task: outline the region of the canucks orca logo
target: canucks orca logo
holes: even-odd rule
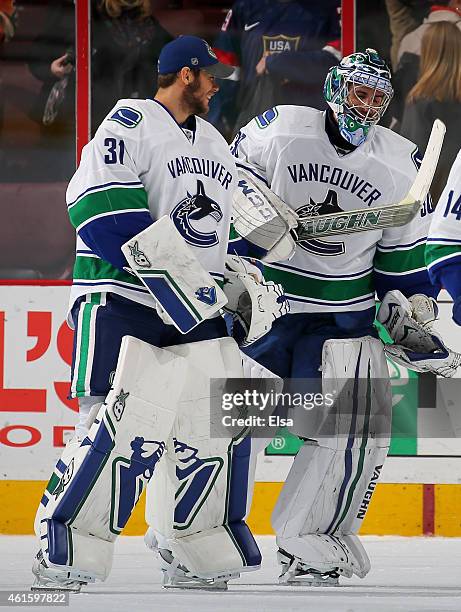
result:
[[[311,197],[309,204],[303,206],[296,211],[300,218],[306,217],[319,216],[332,213],[339,213],[343,211],[338,204],[338,194],[333,190],[329,190],[323,202],[317,204]],[[316,239],[304,240],[298,243],[301,248],[310,253],[323,256],[334,256],[343,254],[345,251],[345,244],[342,242],[335,242]]]
[[[126,400],[130,393],[128,392],[125,393],[121,388],[120,394],[116,396],[116,399],[112,406],[113,413],[117,421],[120,421],[121,418],[125,409]]]
[[[217,301],[216,288],[212,286],[210,287],[201,287],[196,290],[195,294],[198,300],[208,305],[214,305]]]
[[[208,217],[212,217],[217,223],[222,219],[223,215],[219,204],[206,195],[203,183],[197,179],[197,193],[194,195],[187,193],[187,197],[177,204],[170,216],[173,221],[176,228],[186,241],[188,243],[194,246],[203,248],[215,246],[219,241],[218,235],[216,231],[206,232],[200,231],[193,222],[200,221]]]
[[[139,249],[138,241],[135,241],[133,245],[128,245],[131,254],[134,260],[135,264],[142,268],[146,268],[151,267],[151,264],[144,252]]]
[[[114,460],[112,467],[112,473],[114,480],[112,491],[110,522],[110,530],[114,533],[120,533],[128,520],[144,488],[152,477],[156,464],[161,458],[165,450],[165,443],[157,440],[147,440],[143,437],[137,436],[129,442],[132,452],[130,458],[118,457]],[[123,490],[123,495],[119,493]]]
[[[181,484],[175,494],[174,529],[186,529],[190,526],[201,507],[205,502],[210,493],[225,462],[221,457],[213,457],[199,458],[198,449],[175,439],[174,442],[177,466],[176,475]]]

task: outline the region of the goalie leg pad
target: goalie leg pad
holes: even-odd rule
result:
[[[284,550],[298,558],[306,565],[320,571],[329,571],[337,567],[346,575],[356,574],[362,578],[369,569],[369,562],[365,552],[355,536],[364,517],[389,447],[391,396],[387,365],[381,342],[370,337],[348,340],[329,340],[324,344],[322,363],[322,387],[324,393],[343,387],[335,402],[337,437],[322,437],[316,441],[307,441],[298,452],[272,515],[272,523],[277,535],[277,544]],[[343,385],[352,378],[352,384]]]
[[[181,333],[187,333],[203,321],[217,314],[227,301],[226,296],[211,276],[203,267],[192,250],[185,242],[169,217],[164,216],[122,246],[122,250],[133,271],[140,279],[155,299],[161,306]]]
[[[87,436],[67,457],[68,463],[59,482],[51,490],[40,525],[41,545],[47,564],[79,570],[102,580],[106,578],[110,570],[115,539],[120,534],[162,454],[173,424],[186,368],[185,359],[126,335],[122,343],[113,386]],[[165,381],[163,387],[156,381]],[[153,388],[152,380],[158,384]]]
[[[254,476],[251,438],[236,440],[210,437],[210,378],[243,377],[240,352],[235,342],[229,338],[220,339],[170,347],[169,350],[186,358],[189,364],[177,417],[167,445],[167,452],[147,490],[146,520],[162,548],[166,545],[173,554],[193,575],[205,578],[259,567],[261,560],[259,550],[253,537],[245,522],[249,507]]]
[[[79,422],[75,429],[75,435],[68,441],[62,454],[55,466],[53,472],[44,492],[42,498],[38,507],[34,522],[34,531],[39,539],[41,535],[41,526],[42,519],[46,519],[46,507],[52,497],[52,493],[61,480],[83,439],[88,433],[95,420],[104,400],[104,397],[90,396],[79,398]]]

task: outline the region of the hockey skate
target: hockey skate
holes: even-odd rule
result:
[[[170,550],[163,548],[159,548],[158,543],[152,529],[148,529],[144,537],[145,545],[157,555],[163,575],[162,586],[167,589],[195,589],[219,591],[224,591],[228,589],[228,580],[237,578],[241,575],[238,573],[231,573],[207,578],[195,576],[188,571],[186,567],[180,564],[178,560],[174,558]]]
[[[61,591],[79,593],[82,586],[90,582],[94,582],[94,578],[77,570],[73,571],[49,567],[46,562],[42,550],[39,550],[34,560],[32,571],[35,577],[35,581],[31,587],[31,591]]]
[[[280,548],[277,553],[278,559],[281,564],[282,571],[279,577],[279,583],[288,585],[315,586],[339,586],[339,578],[340,574],[338,568],[326,572],[322,572],[313,568],[310,568],[301,561]]]

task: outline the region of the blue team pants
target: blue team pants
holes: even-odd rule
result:
[[[376,310],[372,308],[364,311],[345,313],[306,313],[290,314],[280,318],[275,321],[270,332],[244,350],[245,353],[282,378],[319,378],[323,345],[326,340],[337,338],[355,338],[367,335],[377,337],[377,333],[373,325]]]

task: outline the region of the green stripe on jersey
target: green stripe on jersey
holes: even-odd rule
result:
[[[461,255],[461,245],[440,245],[433,243],[427,243],[425,253],[425,260],[428,267],[434,264],[439,260],[444,258],[448,256]]]
[[[144,287],[142,281],[136,276],[120,270],[104,260],[94,257],[82,255],[77,255],[74,266],[73,277],[74,281],[82,280],[93,281],[112,280],[138,287]],[[211,275],[221,289],[224,285],[224,280],[221,275],[215,276]]]
[[[113,188],[89,194],[85,196],[75,204],[69,207],[69,215],[72,225],[76,228],[80,226],[92,218],[98,215],[111,212],[122,212],[128,209],[148,209],[147,194],[144,188]]]
[[[229,237],[229,241],[238,240],[242,239],[235,229],[235,228],[232,222],[230,226]]]
[[[73,276],[74,280],[90,280],[94,281],[111,279],[137,286],[143,286],[142,282],[135,276],[120,270],[104,260],[93,257],[78,255],[75,262]]]
[[[425,243],[417,245],[410,249],[390,251],[383,251],[377,250],[374,259],[374,266],[377,271],[396,273],[408,272],[425,267],[424,253],[425,249]]]
[[[350,279],[318,279],[307,277],[297,273],[279,269],[266,265],[265,264],[263,273],[266,281],[270,280],[282,284],[285,293],[301,297],[311,298],[335,302],[359,298],[374,292],[373,278],[371,273],[364,275],[363,277]]]

